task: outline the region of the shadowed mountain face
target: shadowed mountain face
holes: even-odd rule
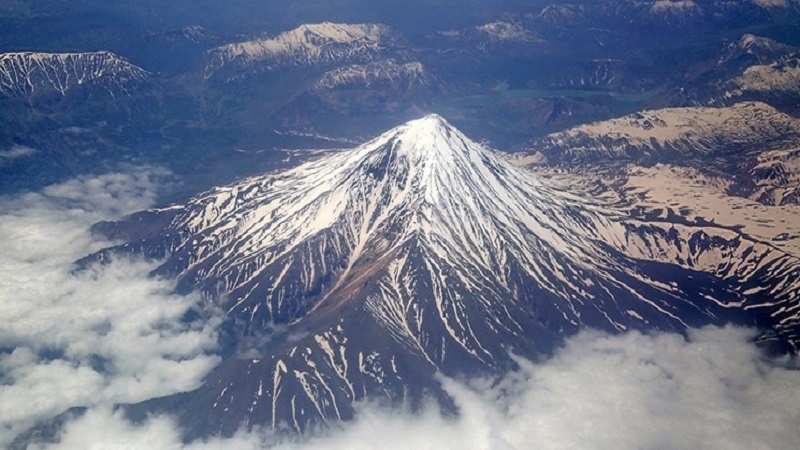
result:
[[[634,219],[625,210],[593,200],[516,167],[464,136],[440,117],[433,115],[404,124],[355,149],[334,153],[287,171],[248,179],[207,192],[182,205],[143,212],[116,223],[99,223],[97,230],[129,242],[90,257],[102,260],[120,252],[165,259],[157,274],[178,278],[181,291],[197,290],[226,314],[227,357],[198,390],[128,407],[134,417],[161,410],[176,414],[190,438],[212,434],[233,434],[238,428],[258,426],[296,432],[353,416],[353,402],[364,398],[416,405],[426,393],[449,404],[434,375],[499,374],[515,366],[510,351],[533,358],[548,354],[566,337],[586,326],[616,332],[627,330],[683,330],[687,327],[730,322],[757,324],[766,330],[761,339],[764,344],[797,348],[797,313],[787,307],[800,290],[798,260],[734,230],[663,219]]]

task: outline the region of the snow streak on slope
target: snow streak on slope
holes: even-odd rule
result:
[[[795,341],[794,349],[800,336],[800,259],[800,207],[793,205],[779,207],[762,205],[746,199],[730,196],[725,193],[725,182],[711,179],[692,169],[658,165],[650,168],[632,166],[628,168],[628,177],[621,189],[648,215],[658,214],[664,221],[659,224],[657,219],[638,226],[663,229],[663,233],[650,233],[643,240],[641,235],[630,234],[629,252],[640,252],[640,258],[670,259],[682,265],[713,273],[726,279],[736,279],[741,285],[740,289],[746,295],[762,296],[747,303],[745,309],[767,311],[775,327]],[[728,231],[718,230],[713,234],[708,234],[708,228],[697,225],[710,222],[721,227],[729,227]],[[686,245],[669,244],[679,236]],[[684,217],[688,223],[676,223],[675,217]],[[759,272],[767,272],[767,276],[758,276]],[[780,280],[771,284],[768,279]],[[665,220],[673,216],[672,222]]]
[[[788,95],[796,95],[800,90],[800,59],[794,58],[785,61],[777,62],[766,65],[755,65],[747,68],[742,75],[723,85],[725,92],[724,96],[726,100],[734,99],[748,95],[771,95],[775,96]]]
[[[136,66],[107,51],[89,53],[39,53],[29,52],[0,54],[0,95],[25,97],[53,93],[64,96],[76,87],[98,85],[111,94],[120,93],[128,93],[136,83],[146,81],[150,75],[147,71]]]
[[[386,84],[392,85],[401,83],[407,85],[426,85],[432,83],[432,78],[423,64],[418,62],[399,63],[391,59],[366,64],[345,66],[326,73],[322,78],[315,83],[313,89],[318,90],[334,89],[341,87],[364,87],[368,88]]]
[[[773,205],[800,204],[800,148],[768,151],[758,155],[754,165],[750,168],[749,172],[756,183],[756,187],[750,197],[763,203]]]
[[[727,195],[729,181],[724,178],[717,178],[705,175],[701,171],[690,168],[658,164],[651,167],[626,166],[626,176],[622,187],[630,201],[643,209],[646,215],[663,218],[680,216],[690,223],[696,223],[712,221],[721,227],[739,230],[757,241],[768,243],[789,254],[800,257],[800,205],[785,205],[781,207],[758,203],[750,199]]]
[[[297,65],[301,66],[330,64],[356,60],[370,60],[382,50],[390,33],[386,26],[378,24],[348,24],[323,23],[305,25],[272,37],[224,45],[210,51],[210,60],[206,69],[207,77],[213,76],[215,72],[230,65],[235,71],[258,66],[263,70],[270,70],[278,66]]]
[[[252,179],[214,191],[187,204],[190,213],[178,217],[171,227],[193,235],[191,258],[177,272],[190,274],[199,281],[217,277],[229,293],[260,278],[259,271],[297,250],[315,244],[303,261],[308,281],[335,268],[327,255],[335,255],[334,261],[344,261],[339,279],[344,279],[364,252],[390,254],[412,238],[424,240],[426,250],[454,264],[467,265],[488,276],[514,260],[541,284],[556,292],[565,288],[541,271],[542,264],[559,279],[576,278],[570,283],[583,283],[578,273],[561,273],[566,267],[530,248],[549,248],[588,270],[610,263],[594,242],[599,239],[609,242],[621,239],[622,228],[608,220],[607,211],[548,186],[503,163],[485,149],[467,139],[434,115],[398,128],[357,149],[313,162],[279,175]],[[280,297],[266,306],[274,319],[281,304]],[[289,264],[270,281],[277,286],[293,265]],[[498,283],[508,273],[497,273]],[[471,285],[482,281],[468,280]]]

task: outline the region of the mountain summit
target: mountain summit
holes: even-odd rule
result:
[[[785,307],[800,290],[798,260],[731,230],[693,224],[632,219],[626,211],[589,199],[506,162],[494,152],[474,142],[436,114],[397,127],[356,148],[332,154],[284,172],[252,178],[202,194],[187,203],[141,213],[119,223],[98,225],[98,229],[130,242],[93,256],[102,259],[110,253],[136,253],[166,260],[157,273],[178,278],[181,291],[197,290],[227,313],[225,361],[194,391],[128,407],[129,414],[142,417],[155,410],[175,413],[191,438],[211,434],[232,434],[242,426],[262,426],[302,433],[307,427],[352,417],[354,401],[372,397],[415,406],[427,394],[448,405],[448,398],[436,381],[435,374],[501,374],[516,365],[508,351],[534,358],[548,354],[565,337],[587,326],[617,332],[628,330],[677,330],[714,323],[755,323],[770,329],[761,340],[793,346],[797,344],[797,315]]]
[[[265,37],[248,41],[231,43],[209,50],[206,77],[216,76],[220,71],[235,78],[247,76],[250,70],[263,71],[271,71],[278,67],[301,66],[320,66],[353,62],[370,62],[393,41],[392,32],[383,24],[343,24],[327,23],[306,24],[273,37]]]

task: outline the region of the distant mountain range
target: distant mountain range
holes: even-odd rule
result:
[[[717,2],[610,2],[549,5],[523,14],[516,12],[482,19],[467,27],[435,29],[425,33],[374,22],[320,22],[303,24],[260,35],[224,35],[198,25],[143,32],[121,52],[13,52],[3,54],[0,93],[4,121],[10,125],[0,134],[1,146],[50,147],[65,139],[63,130],[81,128],[114,145],[195,178],[200,173],[186,165],[189,152],[201,152],[212,160],[239,161],[229,172],[245,176],[268,166],[279,166],[285,148],[330,147],[333,143],[361,141],[391,126],[429,112],[444,113],[465,130],[502,148],[518,151],[534,138],[581,124],[623,116],[639,111],[674,107],[731,106],[744,101],[764,102],[789,115],[799,111],[796,47],[752,33],[738,15],[758,11],[749,21],[769,24],[795,15],[794,5],[727,5]],[[0,166],[9,189],[57,179],[55,172],[39,177],[18,176],[21,159]],[[690,23],[706,23],[709,35],[699,42],[685,22],[650,19],[682,16]],[[257,149],[271,160],[260,164],[230,154],[251,155],[235,149]],[[659,51],[668,41],[682,49],[680,60]],[[629,39],[642,26],[656,28],[647,40]],[[86,168],[113,163],[106,157],[85,163]],[[48,161],[46,167],[62,166],[60,161]],[[734,37],[729,28],[744,29]],[[214,183],[197,180],[205,188]]]

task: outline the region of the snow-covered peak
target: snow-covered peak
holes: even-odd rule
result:
[[[609,242],[619,242],[624,231],[605,214],[575,195],[545,183],[523,169],[515,167],[490,150],[468,139],[438,115],[429,115],[400,126],[356,148],[324,157],[283,173],[248,179],[210,192],[191,201],[171,226],[195,236],[186,245],[192,256],[191,266],[215,267],[203,277],[226,278],[242,271],[252,261],[260,266],[276,263],[282,256],[325,240],[349,262],[346,272],[370,251],[388,252],[413,241],[454,264],[471,265],[477,271],[496,272],[496,257],[521,259],[524,270],[541,279],[541,260],[530,253],[531,240],[550,248],[579,265],[604,265],[605,251],[594,245],[599,235]],[[558,291],[551,281],[542,277],[541,282]]]
[[[385,26],[374,24],[341,24],[326,22],[318,24],[305,24],[291,31],[280,36],[288,43],[292,43],[296,45],[302,45],[317,39],[329,42],[345,43],[363,39],[373,41],[379,41],[382,35],[386,30]]]
[[[692,0],[656,0],[650,7],[650,11],[654,13],[660,13],[667,12],[677,14],[699,11],[699,6]]]
[[[479,32],[483,33],[493,40],[503,42],[526,42],[539,40],[532,33],[518,24],[501,21],[496,21],[476,27]]]
[[[268,37],[242,42],[227,44],[210,51],[211,60],[206,70],[213,72],[232,62],[237,66],[247,67],[260,62],[267,64],[315,65],[337,61],[342,62],[361,56],[366,56],[379,52],[383,47],[385,38],[391,33],[385,25],[377,24],[341,24],[325,22],[318,24],[306,24],[273,37]]]
[[[467,153],[476,151],[476,147],[467,145],[468,139],[459,131],[450,125],[444,118],[437,114],[430,114],[419,119],[413,120],[395,129],[389,134],[389,138],[394,144],[393,150],[399,154],[416,160],[433,159],[451,159]]]
[[[744,55],[751,55],[757,59],[759,63],[766,64],[785,59],[797,53],[799,49],[782,43],[769,38],[753,35],[748,33],[743,35],[740,39],[729,44],[720,59],[719,63],[722,64]]]
[[[421,118],[410,121],[398,129],[414,130],[417,131],[426,129],[430,131],[439,131],[446,130],[447,132],[451,131],[459,131],[453,127],[441,116],[435,113],[431,113]]]
[[[763,45],[767,43],[775,42],[769,39],[756,36],[752,34],[747,33],[742,36],[738,42],[739,46],[744,49],[748,49],[753,47],[755,45]]]
[[[4,65],[11,64],[33,65],[79,63],[94,63],[96,71],[91,74],[96,76],[100,76],[111,71],[118,71],[129,72],[142,75],[148,73],[143,69],[139,68],[110,51],[101,50],[94,52],[60,53],[30,52],[13,52],[0,54],[0,64]]]
[[[199,25],[192,25],[182,28],[181,31],[185,37],[190,38],[198,42],[204,38],[208,34],[207,30],[203,27]]]
[[[777,98],[784,96],[795,96],[800,90],[800,58],[792,58],[769,64],[761,64],[748,67],[741,76],[735,78],[725,85],[726,91],[723,96],[725,100],[736,99],[744,95],[769,96]]]

